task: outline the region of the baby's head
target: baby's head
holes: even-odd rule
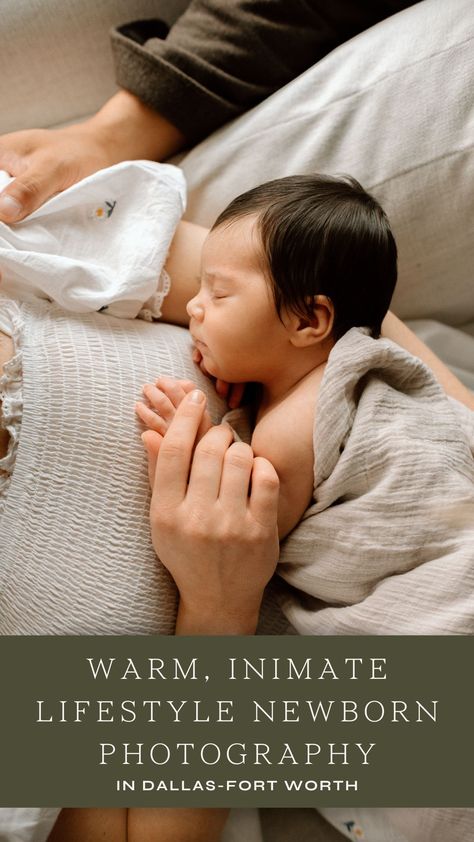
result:
[[[284,178],[263,184],[234,199],[217,219],[203,246],[201,287],[199,292],[188,304],[190,328],[208,371],[217,377],[233,382],[254,380],[263,383],[278,379],[291,363],[317,365],[327,357],[334,342],[353,326],[367,326],[375,338],[379,335],[382,321],[388,309],[396,280],[396,247],[386,216],[377,202],[352,178],[339,179],[320,175],[303,175]]]
[[[355,179],[348,176],[340,178],[317,174],[291,176],[267,182],[236,197],[218,217],[211,230],[228,225],[248,215],[256,214],[256,232],[260,241],[263,264],[278,315],[286,310],[307,318],[312,315],[314,295],[326,295],[334,305],[333,338],[337,340],[352,327],[368,327],[374,339],[380,335],[381,324],[388,310],[397,279],[397,249],[386,214],[378,203]]]

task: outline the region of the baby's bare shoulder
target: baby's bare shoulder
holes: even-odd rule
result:
[[[299,451],[303,451],[306,458],[308,446],[312,448],[313,427],[319,389],[322,378],[322,372],[319,368],[299,382],[279,401],[259,415],[253,434],[252,444],[255,454],[272,458],[262,451],[270,449],[278,453],[282,448],[294,456]]]

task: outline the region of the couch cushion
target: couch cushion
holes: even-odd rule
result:
[[[161,17],[170,24],[183,12],[190,0],[108,0],[104,3],[93,0],[75,0],[69,3],[62,0],[3,0],[1,7],[2,47],[0,54],[0,79],[8,79],[8,84],[0,86],[0,133],[26,128],[43,128],[74,121],[94,113],[116,90],[115,77],[109,38],[110,27],[141,18]]]

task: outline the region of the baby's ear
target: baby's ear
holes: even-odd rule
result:
[[[312,303],[313,309],[312,315],[304,316],[298,315],[294,315],[291,321],[292,330],[290,340],[295,347],[306,347],[320,343],[330,337],[332,333],[334,321],[334,305],[330,298],[324,295],[318,295],[308,299],[308,303]]]

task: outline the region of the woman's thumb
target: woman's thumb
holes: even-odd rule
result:
[[[20,221],[43,204],[55,191],[50,179],[40,177],[35,173],[26,171],[12,181],[0,194],[0,221],[7,223],[12,223]]]

